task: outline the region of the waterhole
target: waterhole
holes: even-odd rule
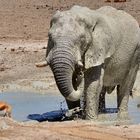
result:
[[[60,95],[59,97],[59,94],[53,93],[42,94],[22,92],[3,92],[5,93],[0,93],[0,100],[5,101],[11,105],[12,107],[12,116],[15,120],[20,121],[26,121],[28,120],[27,117],[29,114],[40,114],[54,110],[60,110],[62,108],[66,108],[66,103],[65,105],[64,98]]]
[[[13,108],[12,112],[12,116],[15,120],[20,121],[28,121],[27,116],[30,114],[40,114],[54,110],[67,109],[66,103],[65,103],[64,99],[60,93],[53,93],[49,92],[45,94],[41,94],[24,92],[2,92],[4,93],[0,93],[0,100],[8,102],[12,107]],[[116,96],[112,94],[106,96],[106,100],[107,112],[109,113],[103,114],[102,114],[98,117],[100,118],[99,121],[101,121],[103,123],[113,122],[115,119],[117,115],[116,110]],[[139,106],[140,102],[140,97],[138,96],[137,96],[132,99],[131,96],[129,102],[129,107],[128,112],[129,110],[129,116],[131,124],[136,124],[140,123],[140,110]]]

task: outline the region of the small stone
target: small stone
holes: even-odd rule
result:
[[[45,46],[43,47],[42,48],[42,49],[46,49],[48,47]]]
[[[128,126],[124,126],[123,128],[128,128]]]
[[[115,126],[120,126],[120,124],[118,123],[116,123]]]
[[[24,25],[24,27],[27,27],[27,25]]]
[[[15,51],[15,48],[11,48],[11,51]]]

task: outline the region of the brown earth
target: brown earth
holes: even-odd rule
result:
[[[51,17],[55,12],[57,10],[64,10],[68,9],[74,5],[78,5],[87,6],[92,9],[98,8],[104,5],[110,5],[115,7],[126,11],[135,17],[140,24],[140,0],[126,0],[126,2],[109,3],[104,0],[41,0],[0,0],[0,53],[1,51],[0,60],[0,91],[23,90],[39,92],[45,92],[49,90],[55,90],[55,92],[58,92],[51,72],[49,67],[45,68],[36,68],[35,63],[40,61],[45,60],[45,53],[47,45],[47,40],[48,38],[47,33],[49,28],[49,24]],[[62,139],[72,139],[76,140],[83,139],[101,139],[103,140],[108,139],[113,140],[134,139],[140,139],[140,125],[122,126],[105,126],[97,124],[93,122],[87,121],[74,121],[64,122],[50,123],[46,122],[42,123],[20,123],[10,119],[6,119],[0,118],[0,140],[31,140]],[[140,81],[140,78],[137,78],[137,88]],[[35,84],[39,81],[41,84],[39,85]],[[138,91],[136,87],[134,91]]]

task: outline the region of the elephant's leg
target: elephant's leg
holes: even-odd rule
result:
[[[134,66],[130,68],[130,69],[123,83],[121,84],[123,85],[118,86],[117,89],[117,96],[118,108],[119,112],[118,113],[118,117],[124,119],[122,118],[128,117],[128,104],[129,96],[131,93],[136,77],[138,69],[139,69],[139,65],[138,64]]]
[[[128,105],[129,95],[130,93],[128,89],[122,90],[124,89],[120,86],[118,86],[117,93],[117,101],[118,115],[119,120],[120,119],[124,119],[128,118]]]
[[[86,83],[85,81],[86,89],[86,101],[85,114],[85,118],[88,119],[96,119],[98,115],[99,99],[100,93],[102,89],[103,83],[103,77],[104,71],[101,66],[97,66],[97,67],[92,68],[86,72]]]
[[[86,113],[86,119],[96,119],[98,114],[99,100],[99,95],[101,94],[99,94],[101,90],[101,88],[97,88],[99,85],[99,81],[95,81],[97,82],[94,82],[88,87],[86,97],[86,109],[85,107],[86,111],[85,109]]]
[[[120,85],[118,85],[117,88],[117,107],[119,112],[127,112],[128,110],[128,105],[129,95],[131,93],[127,90],[124,91],[124,93],[122,93],[122,90]]]
[[[72,109],[76,107],[80,107],[80,100],[72,102],[73,101],[66,100],[66,104],[67,102],[68,109]]]
[[[128,104],[129,96],[131,93],[136,77],[139,67],[139,62],[138,58],[139,60],[140,50],[140,46],[138,45],[131,60],[131,64],[129,70],[126,75],[122,83],[118,89],[118,110],[119,108],[118,117],[120,118],[124,118],[127,113],[128,115]]]
[[[120,98],[121,100],[120,95],[120,85],[117,85],[117,109],[119,109],[120,103]]]
[[[105,106],[105,97],[106,91],[106,87],[103,86],[99,97],[99,110],[98,108],[99,112],[104,112],[106,107]]]

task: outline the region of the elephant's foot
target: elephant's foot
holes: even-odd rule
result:
[[[85,119],[90,120],[96,120],[98,116],[98,102],[95,100],[96,98],[95,99],[96,95],[94,98],[90,98],[88,95],[87,99],[89,100],[86,101],[85,114]]]
[[[90,115],[92,114],[86,114],[86,118],[84,119],[89,120],[97,120],[98,116],[97,114],[92,115],[94,114]]]
[[[127,111],[125,112],[121,112],[119,111],[117,115],[116,121],[116,125],[122,125],[131,124],[131,120]]]
[[[98,110],[99,106],[98,103],[98,99],[97,95],[92,94],[88,94],[86,97],[86,101],[85,110],[84,109],[85,113],[85,119],[89,120],[93,120],[97,119],[98,114]]]
[[[86,106],[85,115],[85,119],[88,120],[96,120],[98,117],[98,111],[97,107],[95,108],[94,109],[95,105],[94,107],[92,106],[93,107],[89,107],[87,108]]]
[[[129,111],[119,111],[117,115],[117,119],[121,121],[130,120],[130,118],[128,112]]]

